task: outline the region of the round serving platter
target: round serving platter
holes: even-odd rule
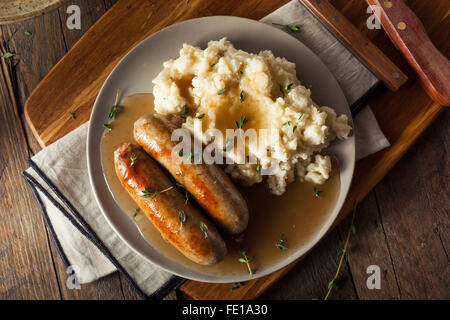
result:
[[[126,243],[137,253],[154,264],[170,272],[189,279],[207,282],[232,282],[245,281],[261,277],[281,269],[306,253],[322,238],[331,227],[343,204],[351,183],[355,161],[355,140],[353,135],[347,139],[333,142],[327,151],[332,153],[338,158],[340,169],[340,188],[334,208],[315,236],[298,250],[294,250],[282,260],[272,265],[262,268],[252,277],[248,275],[223,274],[219,275],[195,270],[168,257],[154,248],[143,238],[134,222],[123,212],[111,193],[103,173],[101,158],[101,139],[104,132],[103,125],[107,119],[109,108],[119,87],[122,96],[152,92],[152,80],[162,69],[162,63],[179,55],[179,51],[184,43],[205,48],[208,42],[226,37],[239,49],[254,53],[264,50],[271,50],[275,56],[282,57],[296,64],[297,76],[304,86],[312,88],[312,98],[318,104],[332,107],[339,114],[346,114],[351,122],[352,117],[348,104],[340,87],[333,75],[313,52],[291,35],[270,25],[244,18],[224,16],[215,16],[189,20],[167,27],[143,40],[124,57],[107,78],[97,97],[92,111],[87,140],[87,156],[89,175],[94,194],[101,210],[111,226]]]

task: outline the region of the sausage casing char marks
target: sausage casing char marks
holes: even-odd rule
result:
[[[161,234],[163,238],[175,247],[188,258],[197,263],[204,265],[210,265],[220,262],[226,254],[227,249],[224,241],[213,224],[203,217],[199,210],[186,202],[184,197],[155,161],[148,156],[142,149],[135,145],[126,143],[115,151],[114,158],[116,173],[123,186]],[[186,218],[182,224],[179,219],[180,211],[183,211]],[[205,224],[207,228],[206,234],[200,227],[201,223]],[[151,192],[145,198],[144,189]],[[135,159],[133,164],[132,158]]]
[[[211,164],[184,163],[179,157],[178,162],[173,155],[172,150],[179,142],[171,140],[172,131],[177,128],[164,117],[157,115],[146,115],[137,120],[134,125],[134,137],[138,144],[171,173],[177,181],[184,185],[187,190],[191,193],[196,200],[224,230],[231,234],[238,234],[244,231],[248,224],[248,207],[243,197],[233,184],[230,179],[219,166]]]

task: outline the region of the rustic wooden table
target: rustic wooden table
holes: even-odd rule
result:
[[[0,210],[0,298],[7,299],[136,299],[137,295],[117,272],[94,283],[82,286],[80,290],[67,290],[65,269],[48,235],[37,205],[21,177],[21,172],[26,166],[25,160],[41,149],[25,122],[23,108],[26,99],[35,86],[86,31],[116,1],[108,0],[71,0],[58,9],[28,20],[0,27],[0,47],[3,52],[15,52],[16,58],[1,61],[9,72],[0,71]],[[448,253],[450,244],[449,219],[450,198],[449,187],[450,111],[446,108],[403,158],[360,204],[356,221],[356,233],[351,240],[348,260],[344,265],[338,291],[334,291],[331,298],[338,299],[450,299],[450,269]],[[338,264],[339,243],[347,231],[345,227],[337,227],[304,259],[299,263],[281,280],[263,294],[261,298],[276,299],[309,299],[323,296],[329,281],[333,276]],[[442,49],[448,49],[448,35],[436,31],[433,16],[439,10],[449,11],[448,0],[433,1],[433,7],[420,0],[406,1],[423,21],[432,39]],[[342,12],[377,44],[390,42],[383,33],[370,34],[365,27],[364,10],[357,16],[348,8],[357,1],[333,1]],[[80,6],[82,19],[81,30],[67,30],[66,25],[66,7],[72,3]],[[381,290],[369,290],[366,286],[366,267],[374,264],[380,266],[382,273]],[[407,67],[393,48],[388,47],[397,64],[400,60],[402,69]],[[209,11],[209,5],[205,4],[202,15],[221,14]]]

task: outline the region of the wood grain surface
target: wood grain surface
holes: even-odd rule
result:
[[[410,80],[396,93],[385,91],[370,102],[382,128],[392,143],[392,147],[357,163],[355,183],[360,190],[357,196],[360,201],[356,222],[357,231],[350,242],[349,258],[341,275],[339,289],[330,296],[335,299],[449,299],[449,266],[448,251],[450,242],[448,209],[450,205],[449,184],[450,112],[446,109],[421,138],[417,138],[439,113],[442,108],[433,102],[422,89],[414,73],[381,30],[366,30],[365,4],[361,1],[336,0],[332,2],[360,31],[364,33],[407,74]],[[68,290],[65,283],[68,276],[46,233],[43,221],[29,191],[20,178],[20,171],[26,167],[24,160],[41,149],[24,120],[24,102],[39,82],[90,26],[113,4],[109,1],[74,0],[70,3],[80,5],[84,22],[82,31],[69,31],[64,26],[65,7],[30,20],[0,27],[0,40],[5,51],[16,53],[14,59],[1,59],[2,65],[0,83],[0,118],[4,125],[0,127],[0,175],[0,225],[4,226],[0,235],[0,298],[17,299],[135,299],[138,297],[123,279],[116,273],[90,284],[82,285],[81,290]],[[336,270],[339,241],[347,234],[347,220],[330,233],[308,256],[288,270],[279,271],[286,276],[276,281],[268,277],[256,286],[247,284],[235,291],[230,290],[231,285],[223,287],[221,298],[254,298],[260,294],[263,299],[309,299],[323,296],[329,281]],[[411,0],[406,2],[420,18],[433,42],[445,55],[449,55],[449,41],[443,34],[450,26],[447,13],[449,4],[447,0],[436,1],[430,6],[419,0]],[[260,18],[286,1],[230,1],[226,3],[207,1],[189,1],[196,6],[196,15],[229,14]],[[382,270],[382,290],[368,290],[365,284],[367,278],[366,269],[369,264],[378,264]],[[208,285],[188,282],[181,290],[197,298],[205,297],[216,289]],[[181,7],[174,8],[178,2],[172,2],[172,11],[153,11],[155,15],[183,16]],[[415,141],[417,142],[400,162],[395,164]],[[394,168],[382,181],[378,183],[390,168]],[[24,35],[23,31],[31,31],[32,37]]]

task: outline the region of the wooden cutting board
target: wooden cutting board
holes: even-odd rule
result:
[[[233,15],[256,19],[260,19],[284,4],[288,0],[218,1],[192,0],[188,1],[168,0],[142,1],[132,0],[119,0],[81,39],[57,64],[34,90],[25,104],[25,114],[27,121],[35,136],[43,148],[60,138],[88,120],[95,97],[107,76],[122,57],[141,40],[164,27],[177,22],[201,16],[216,15]],[[394,165],[443,108],[432,101],[421,88],[418,80],[381,30],[369,32],[369,35],[377,46],[407,73],[410,80],[396,92],[386,91],[375,97],[370,103],[383,131],[393,146],[357,162],[352,188],[337,222],[342,220],[351,210],[354,201],[359,202]],[[188,281],[179,290],[195,299],[254,299],[289,270],[293,264],[275,273],[249,282],[238,290],[230,291],[231,284],[212,284]],[[366,6],[363,1],[353,0],[349,1],[337,0],[331,2],[365,30]],[[435,11],[433,30],[436,34],[450,29],[449,19],[445,19],[445,12]],[[435,43],[446,54],[449,50],[448,42]],[[419,0],[412,0],[407,3],[413,8],[422,8]],[[72,119],[68,112],[75,112],[76,118]]]

